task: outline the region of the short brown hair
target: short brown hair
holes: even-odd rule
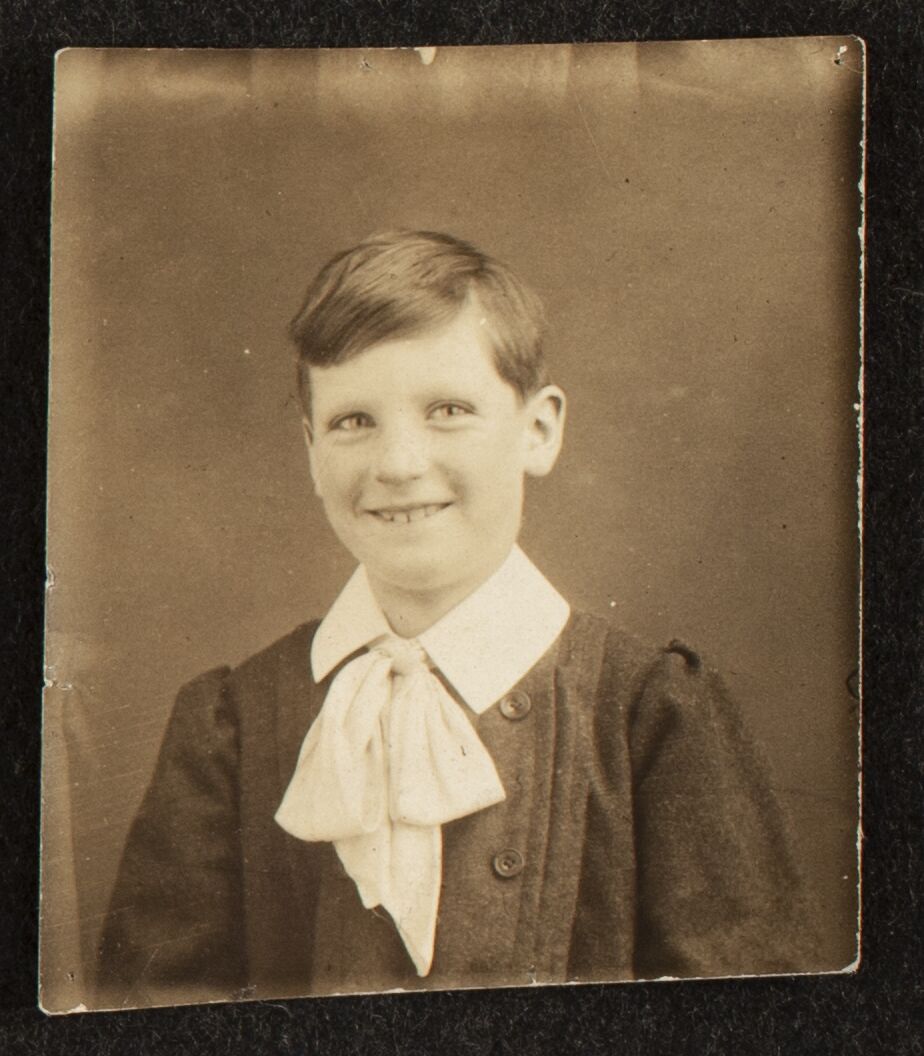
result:
[[[473,296],[483,311],[492,340],[497,371],[524,399],[547,383],[543,346],[544,317],[540,299],[504,264],[452,235],[426,231],[396,231],[376,234],[336,256],[324,266],[309,287],[301,308],[290,325],[289,332],[298,349],[298,387],[305,414],[310,412],[309,366],[328,367],[351,359],[380,341],[410,336],[452,319]]]

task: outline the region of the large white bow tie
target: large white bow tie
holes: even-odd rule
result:
[[[432,963],[442,871],[442,824],[502,801],[506,795],[491,758],[461,707],[429,668],[425,652],[416,641],[388,636],[345,666],[335,677],[321,711],[304,739],[296,767],[275,819],[290,834],[307,841],[333,841],[342,864],[355,883],[365,908],[382,905],[392,917],[420,976],[427,975]]]

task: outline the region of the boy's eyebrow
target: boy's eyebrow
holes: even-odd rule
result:
[[[456,400],[473,404],[477,401],[477,397],[463,379],[448,385],[441,385],[413,394],[413,400],[419,400],[424,405],[436,402],[450,400]],[[367,399],[357,397],[352,394],[345,394],[341,402],[335,403],[326,416],[328,420],[344,413],[371,413]]]

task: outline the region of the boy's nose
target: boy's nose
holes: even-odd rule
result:
[[[424,474],[429,464],[429,458],[426,437],[418,430],[410,428],[395,428],[383,434],[376,464],[376,476],[381,482],[394,484],[418,478]]]

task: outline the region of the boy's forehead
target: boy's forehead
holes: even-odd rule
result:
[[[478,305],[465,307],[446,321],[373,342],[335,364],[309,365],[308,377],[312,389],[335,388],[368,380],[405,387],[412,383],[425,386],[428,382],[456,376],[461,380],[468,378],[486,383],[494,380],[505,387],[509,384],[498,371],[492,331],[487,316]],[[395,360],[403,361],[400,369],[395,369]]]

